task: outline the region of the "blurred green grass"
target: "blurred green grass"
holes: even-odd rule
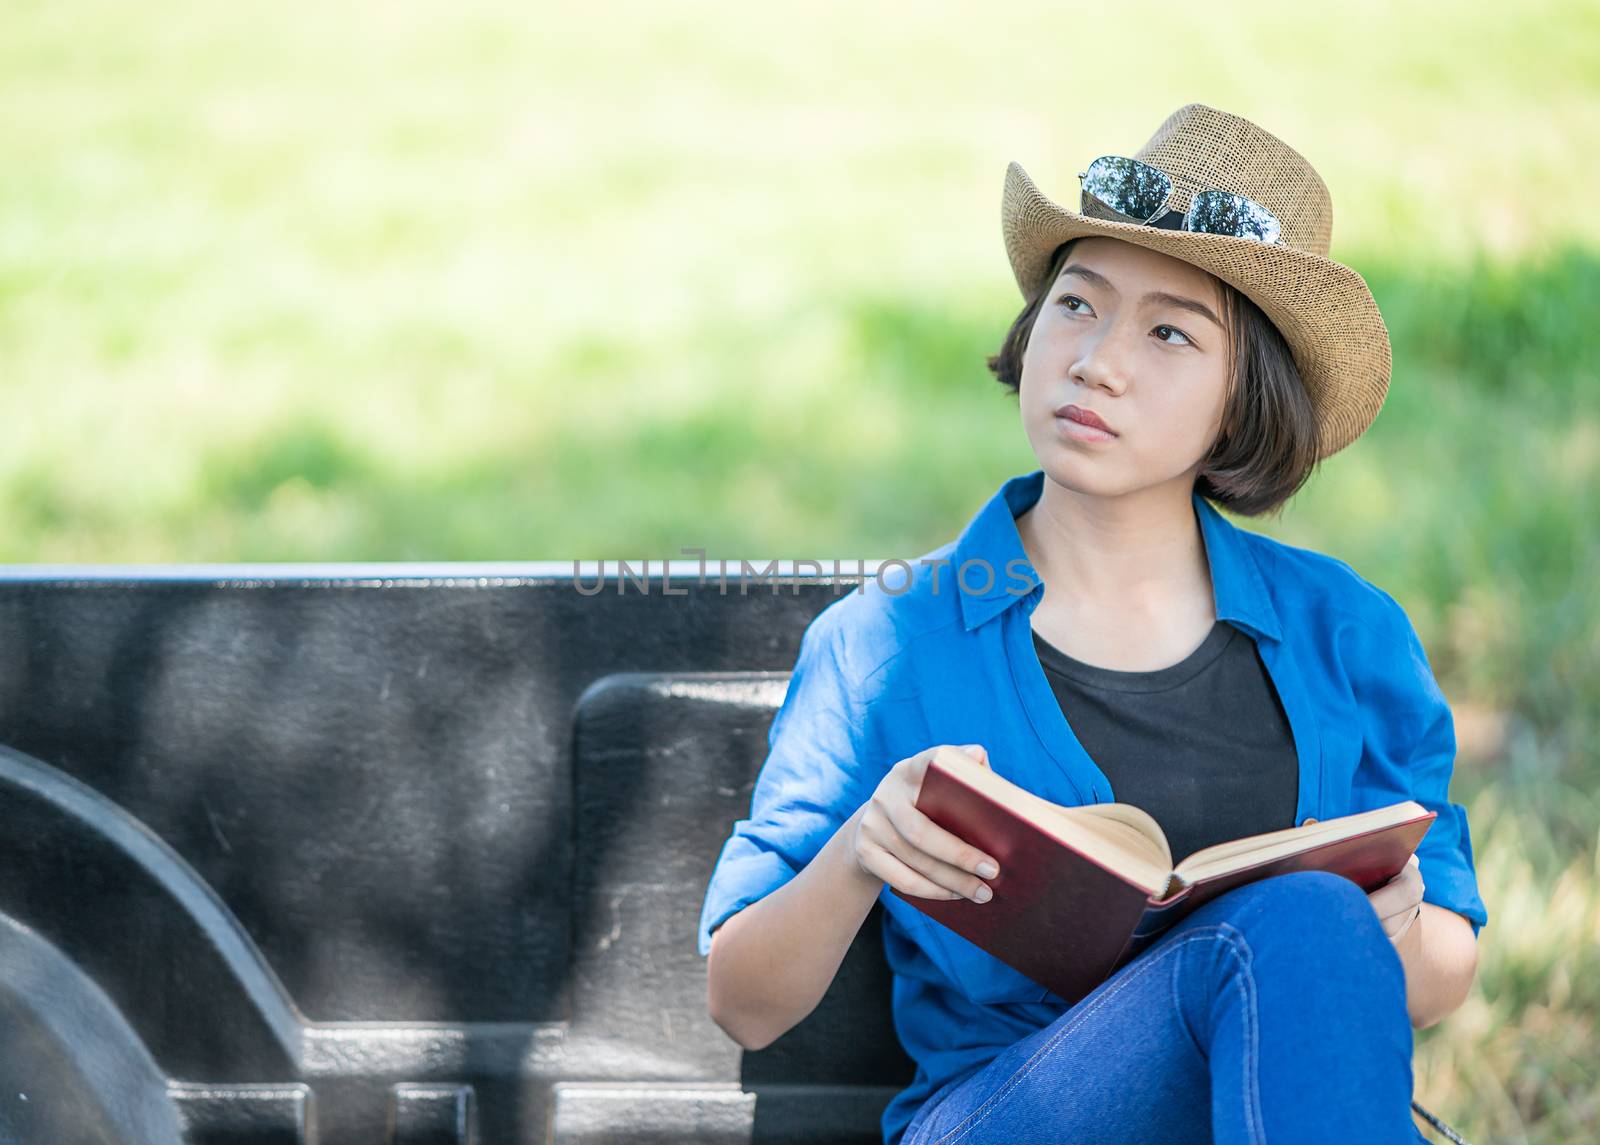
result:
[[[1473,998],[1418,1041],[1418,1098],[1479,1141],[1568,1142],[1600,1135],[1600,804],[1600,604],[1600,217],[1584,198],[1600,174],[1600,9],[1591,3],[1347,5],[1326,12],[1225,3],[1190,21],[1149,3],[1087,13],[1034,4],[986,12],[947,2],[883,11],[835,3],[774,12],[724,5],[615,4],[583,14],[502,4],[123,5],[13,2],[0,43],[0,394],[0,562],[660,558],[694,546],[728,558],[912,557],[948,539],[1004,477],[1034,466],[1011,402],[983,369],[1018,307],[997,227],[1004,164],[1020,160],[1047,193],[1068,197],[1085,157],[1135,148],[1171,109],[1195,99],[1250,116],[1307,154],[1334,191],[1334,255],[1366,275],[1394,333],[1396,368],[1388,403],[1367,436],[1332,460],[1279,519],[1245,525],[1341,556],[1407,606],[1457,712],[1462,751],[1452,796],[1468,806],[1489,920]]]

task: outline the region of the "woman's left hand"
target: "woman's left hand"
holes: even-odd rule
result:
[[[1378,914],[1387,935],[1397,944],[1418,919],[1425,884],[1420,873],[1420,865],[1417,856],[1413,854],[1402,871],[1381,887],[1368,893],[1369,900]]]
[[[1397,946],[1415,923],[1420,914],[1420,906],[1425,885],[1420,873],[1419,858],[1413,853],[1402,871],[1382,886],[1368,893],[1368,899],[1377,913],[1387,935]],[[1311,817],[1306,822],[1316,822]]]

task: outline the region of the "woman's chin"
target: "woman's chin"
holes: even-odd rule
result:
[[[1113,496],[1126,491],[1124,481],[1120,480],[1119,469],[1106,464],[1104,459],[1084,456],[1070,449],[1056,445],[1044,450],[1035,450],[1039,465],[1052,482],[1075,493],[1096,496]]]

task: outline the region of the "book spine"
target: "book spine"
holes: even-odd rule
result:
[[[1105,977],[1109,977],[1135,958],[1148,945],[1148,941],[1141,944],[1138,940],[1138,931],[1131,932],[1128,940],[1124,945],[1121,951],[1112,963],[1109,971]]]
[[[1130,936],[1121,964],[1136,957],[1151,945],[1164,933],[1190,912],[1194,905],[1189,901],[1191,886],[1185,885],[1175,897],[1167,898],[1159,902],[1152,900],[1146,908]]]

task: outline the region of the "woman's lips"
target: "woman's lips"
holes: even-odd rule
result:
[[[1067,404],[1057,408],[1054,412],[1057,417],[1065,418],[1103,430],[1108,433],[1116,433],[1111,428],[1097,413],[1072,404]]]
[[[1102,419],[1092,412],[1073,405],[1066,405],[1054,411],[1058,429],[1063,435],[1075,440],[1100,442],[1113,440],[1117,435],[1106,426]]]

